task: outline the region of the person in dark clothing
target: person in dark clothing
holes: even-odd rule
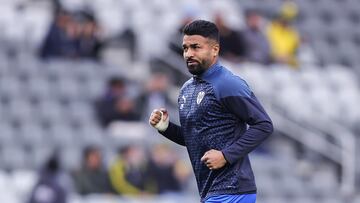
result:
[[[101,48],[103,47],[103,42],[100,40],[99,31],[100,30],[94,15],[86,11],[79,11],[71,13],[58,8],[55,13],[55,19],[50,28],[48,34],[47,34],[40,51],[40,57],[44,59],[56,58],[71,59],[88,59],[99,60]]]
[[[68,12],[64,10],[57,10],[55,16],[55,20],[51,25],[48,33],[46,37],[40,50],[40,57],[44,59],[55,58],[73,58],[77,57],[77,29],[75,21],[73,19],[72,15]]]
[[[219,37],[221,49],[220,50],[220,56],[227,60],[235,62],[238,62],[243,61],[246,55],[246,43],[243,37],[240,32],[237,31],[226,25],[226,24],[223,18],[219,13],[215,17],[215,24],[218,26],[219,30]]]
[[[98,24],[93,14],[86,12],[82,11],[84,12],[79,12],[74,16],[76,16],[76,20],[79,26],[79,33],[77,39],[77,53],[80,58],[85,58],[89,59],[98,60],[100,59],[100,53],[101,49],[103,46],[103,44],[100,39],[99,35],[100,29]]]
[[[109,80],[107,89],[104,95],[95,102],[96,115],[100,123],[103,127],[107,127],[111,122],[124,120],[125,121],[133,121],[141,119],[134,107],[134,102],[131,98],[127,96],[127,89],[126,82],[123,78],[114,77]]]
[[[179,27],[176,31],[171,37],[168,45],[170,50],[179,55],[182,56],[182,48],[180,42],[181,44],[182,36],[182,31],[185,25],[192,21],[193,20],[193,16],[192,15],[188,15],[183,18],[181,23]]]
[[[149,167],[147,159],[142,148],[138,146],[134,145],[128,145],[120,148],[116,160],[111,164],[109,172],[111,181],[113,187],[117,193],[123,195],[140,196],[146,194],[150,194],[155,192],[155,187],[154,183],[153,178],[149,173]]]
[[[248,9],[245,14],[246,18],[246,27],[242,32],[242,34],[246,42],[246,60],[252,62],[264,64],[269,64],[271,61],[270,46],[266,36],[263,31],[263,29],[261,26],[262,21],[262,17],[259,11]]]
[[[255,180],[248,155],[252,151],[273,133],[273,123],[245,81],[222,66],[218,60],[218,56],[220,48],[219,41],[219,31],[214,23],[202,20],[195,20],[184,27],[183,47],[184,57],[188,70],[193,76],[181,88],[178,99],[180,126],[169,121],[169,115],[166,109],[154,109],[148,122],[164,136],[174,142],[187,148],[196,179],[201,201],[207,203],[222,202],[245,203],[254,203],[256,199],[256,190]]]
[[[34,187],[31,193],[28,203],[67,203],[67,194],[65,189],[60,182],[59,178],[60,176],[60,168],[58,158],[56,155],[50,157],[45,166],[41,172],[39,180]]]
[[[151,176],[155,179],[157,191],[157,193],[161,194],[175,192],[181,192],[182,188],[181,187],[181,182],[178,178],[175,169],[176,162],[178,161],[173,151],[170,150],[168,146],[164,145],[157,145],[152,149],[151,153],[150,164],[150,168],[149,166]]]
[[[75,187],[78,193],[82,195],[93,194],[109,194],[114,192],[111,186],[109,177],[107,171],[103,165],[102,160],[101,152],[98,148],[93,146],[88,146],[90,147],[85,148],[83,155],[84,161],[82,168],[74,173],[73,176]]]
[[[170,86],[169,81],[169,76],[163,73],[154,73],[147,82],[143,91],[139,96],[137,100],[137,106],[139,110],[139,112],[142,116],[141,117],[147,119],[149,114],[149,113],[153,112],[151,111],[158,106],[169,107],[169,108],[174,106],[169,97],[168,91]]]

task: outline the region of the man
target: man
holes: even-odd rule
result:
[[[38,182],[35,185],[30,195],[30,197],[27,203],[66,203],[67,197],[68,195],[66,189],[60,180],[61,175],[62,171],[61,170],[61,166],[57,154],[53,154],[46,162],[44,168],[41,170]]]
[[[274,20],[271,21],[267,27],[266,32],[267,36],[270,46],[271,53],[273,60],[277,63],[290,65],[293,68],[299,68],[298,65],[297,53],[300,46],[301,41],[301,37],[296,29],[293,25],[294,20],[297,16],[298,11],[297,6],[294,2],[285,1],[279,13]]]
[[[99,148],[95,146],[87,146],[83,152],[83,164],[81,169],[76,171],[73,175],[74,184],[77,191],[80,195],[99,194],[108,194],[113,193],[113,191],[107,171],[103,163],[103,157]]]
[[[246,55],[246,42],[244,38],[241,33],[233,29],[229,26],[226,24],[225,19],[224,19],[222,14],[218,13],[215,16],[215,23],[219,30],[219,41],[221,45],[221,48],[219,53],[221,57],[229,61],[236,63],[241,62],[245,59]]]
[[[76,57],[76,31],[75,33],[76,25],[74,20],[69,12],[59,9],[61,10],[56,11],[54,19],[45,38],[39,53],[42,59],[57,58],[72,58]]]
[[[242,32],[244,38],[246,42],[246,60],[257,63],[266,64],[270,64],[271,60],[270,48],[269,43],[265,35],[262,30],[262,17],[259,11],[250,9],[245,12],[246,28]]]
[[[112,185],[118,194],[123,195],[137,196],[142,195],[150,194],[156,192],[156,186],[154,183],[153,178],[149,173],[149,166],[146,155],[141,147],[134,145],[128,145],[119,149],[117,157],[115,161],[111,164],[109,172]]]
[[[130,121],[139,120],[140,118],[134,108],[134,103],[132,99],[127,94],[127,89],[128,87],[125,80],[122,78],[117,77],[113,77],[108,81],[107,88],[103,96],[95,101],[95,105],[96,115],[99,122],[104,128],[108,127],[112,122],[117,121]]]
[[[169,121],[169,116],[166,109],[154,109],[148,122],[167,138],[187,148],[193,168],[202,202],[209,203],[221,202],[254,203],[256,199],[256,187],[248,156],[250,152],[272,133],[273,129],[272,122],[244,80],[234,75],[228,70],[219,64],[218,60],[219,48],[219,36],[217,27],[214,23],[202,20],[196,20],[185,26],[183,41],[183,53],[189,72],[194,76],[183,85],[178,100],[181,127]]]

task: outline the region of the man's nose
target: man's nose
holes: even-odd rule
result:
[[[194,52],[189,49],[190,50],[184,51],[184,58],[186,59],[190,58],[194,56]]]

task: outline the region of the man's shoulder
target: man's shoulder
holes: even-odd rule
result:
[[[224,67],[209,81],[211,82],[217,95],[221,98],[232,96],[238,96],[249,97],[251,96],[251,92],[250,88],[244,79],[243,79],[239,76],[234,74],[229,70]]]

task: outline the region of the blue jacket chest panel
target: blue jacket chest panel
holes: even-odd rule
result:
[[[184,132],[185,142],[191,144],[191,142],[196,142],[197,146],[202,145],[203,150],[216,149],[221,150],[226,144],[223,136],[215,136],[221,133],[223,135],[225,134],[234,135],[233,131],[232,132],[224,133],[224,128],[232,129],[233,130],[236,122],[236,117],[226,111],[219,100],[217,100],[214,90],[209,82],[201,80],[194,80],[182,90],[179,96],[179,110],[181,126]],[[222,139],[217,141],[216,139]],[[220,132],[213,132],[218,131]]]

